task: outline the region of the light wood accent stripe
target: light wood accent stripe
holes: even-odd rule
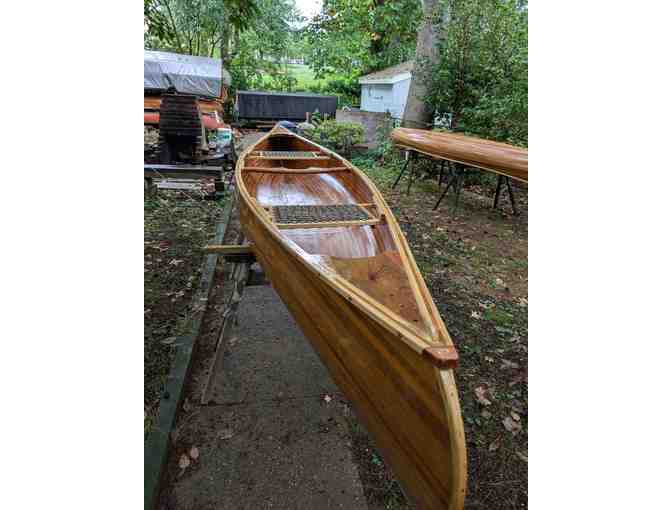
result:
[[[318,228],[343,227],[374,225],[380,223],[380,219],[371,219],[369,220],[345,221],[324,222],[308,223],[275,223],[275,226],[280,229],[297,229]]]

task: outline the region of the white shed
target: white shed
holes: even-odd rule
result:
[[[413,67],[413,61],[408,61],[401,64],[391,67],[360,77],[359,82],[361,86],[361,96],[360,109],[364,111],[379,112],[389,111],[394,118],[402,118],[405,107],[409,90]]]

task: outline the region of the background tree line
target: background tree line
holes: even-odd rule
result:
[[[430,112],[449,118],[451,128],[489,138],[527,145],[527,0],[324,0],[321,12],[311,20],[302,20],[293,0],[145,0],[145,47],[220,58],[233,77],[233,89],[265,88],[275,90],[306,91],[339,95],[342,104],[358,105],[360,91],[358,77],[412,59],[416,60],[414,85],[419,92],[418,102],[425,111],[420,117],[428,118]],[[287,58],[303,58],[321,81],[302,88],[283,64]]]

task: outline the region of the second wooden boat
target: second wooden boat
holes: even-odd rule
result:
[[[457,353],[397,223],[379,191],[365,175],[341,156],[277,126],[240,156],[236,170],[241,225],[267,275],[336,382],[354,406],[407,495],[422,509],[463,509],[466,486],[466,452],[463,424],[453,371],[457,362]]]
[[[408,128],[395,128],[391,134],[391,138],[396,145],[411,149],[433,157],[461,163],[466,165],[483,169],[524,182],[528,182],[528,153],[527,149],[502,143],[459,134]]]

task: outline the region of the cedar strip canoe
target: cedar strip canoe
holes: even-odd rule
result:
[[[506,144],[453,133],[448,133],[406,128],[396,128],[391,132],[391,137],[395,144],[403,147],[412,149],[432,157],[453,161],[499,174],[527,183],[528,179],[528,153],[526,149]]]
[[[467,462],[463,424],[453,370],[457,362],[457,352],[418,269],[405,238],[378,189],[359,169],[333,152],[278,126],[240,156],[235,173],[242,227],[268,277],[344,394],[349,398],[408,497],[421,509],[462,509],[466,492]]]

